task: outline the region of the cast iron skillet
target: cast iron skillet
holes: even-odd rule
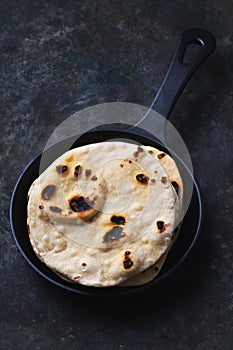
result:
[[[39,154],[35,159],[31,161],[21,175],[16,184],[13,192],[10,207],[10,222],[14,238],[19,249],[23,256],[35,271],[52,283],[67,290],[81,294],[95,296],[118,296],[143,291],[147,288],[157,285],[163,279],[169,275],[180,265],[190,252],[194,245],[198,237],[201,227],[203,211],[200,193],[197,183],[185,163],[177,156],[175,160],[183,175],[183,180],[188,177],[192,178],[194,185],[192,197],[189,208],[185,216],[179,236],[166,261],[158,277],[148,284],[140,287],[114,287],[102,288],[88,287],[81,285],[71,283],[62,279],[45,266],[35,255],[32,248],[28,237],[26,220],[27,212],[27,195],[29,188],[32,183],[39,175],[40,162],[42,154]],[[208,31],[197,28],[192,28],[185,31],[181,36],[171,64],[163,82],[153,102],[153,108],[168,119],[177,100],[185,86],[195,71],[201,64],[215,49],[215,39]],[[106,127],[95,129],[86,132],[80,139],[74,136],[69,137],[68,142],[72,144],[72,148],[78,147],[87,144],[104,141],[115,138],[122,138],[135,141],[141,144],[150,145],[165,151],[168,151],[161,142],[152,135],[140,128],[126,125],[110,124]],[[67,139],[57,143],[46,151],[50,163],[66,151]],[[183,60],[187,46],[194,43],[200,46],[200,50],[191,60],[188,64],[183,63]],[[185,192],[185,182],[184,184],[184,194]]]

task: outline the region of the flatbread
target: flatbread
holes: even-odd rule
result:
[[[146,151],[145,147],[123,142],[104,142],[85,146],[68,151],[60,157],[43,172],[34,182],[29,190],[28,213],[28,223],[29,237],[33,248],[38,257],[52,270],[74,282],[90,286],[102,287],[117,285],[145,270],[156,263],[170,245],[179,212],[179,203],[164,167]]]
[[[152,156],[156,158],[165,169],[174,188],[177,194],[179,201],[179,214],[178,219],[181,220],[183,212],[183,184],[181,176],[175,162],[168,154],[150,146],[144,146],[144,149]],[[122,287],[137,286],[143,285],[148,283],[152,281],[158,275],[162,268],[164,264],[168,254],[171,248],[178,236],[180,229],[181,225],[179,222],[178,227],[175,228],[171,242],[165,253],[161,256],[155,264],[144,271],[141,272],[137,275],[132,277],[125,281],[121,285]]]

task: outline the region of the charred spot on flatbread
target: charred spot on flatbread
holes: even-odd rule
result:
[[[39,209],[42,209],[40,210],[44,209],[44,207],[41,203],[41,205],[39,205]]]
[[[67,172],[68,168],[66,165],[58,165],[57,167],[56,165],[56,170],[58,174],[63,174],[63,173]]]
[[[83,212],[88,211],[92,209],[95,203],[95,202],[88,199],[83,196],[76,196],[78,197],[73,197],[69,202],[70,208],[75,212]]]
[[[157,156],[159,160],[163,158],[165,155],[166,157],[166,153],[162,152],[164,153],[159,153]]]
[[[139,146],[137,149],[138,150],[134,152],[133,155],[136,159],[139,155],[139,154],[144,152],[143,148]]]
[[[172,181],[171,183],[173,186],[178,196],[179,192],[179,186],[177,182],[176,181]]]
[[[163,233],[166,229],[167,225],[163,222],[165,221],[157,221],[156,225],[157,224],[158,233]]]
[[[149,154],[153,154],[153,151],[151,150],[148,151]]]
[[[111,221],[116,224],[119,225],[124,225],[126,221],[124,217],[122,216],[117,215],[113,215],[111,218]]]
[[[125,251],[124,257],[123,264],[124,269],[128,269],[132,267],[133,265],[133,261],[130,257],[131,252],[129,251]]]
[[[165,185],[167,185],[168,181],[168,180],[167,176],[162,176],[161,179],[161,183]]]
[[[84,266],[88,265],[84,262],[82,264],[82,266],[86,267]]]
[[[81,165],[77,165],[74,170],[74,176],[78,178],[81,177],[82,173],[82,166]]]
[[[87,178],[90,177],[91,173],[91,170],[90,169],[86,169],[85,172],[85,174]]]
[[[156,181],[153,177],[151,180],[152,183],[155,183]]]
[[[144,174],[140,174],[136,175],[136,177],[137,181],[141,183],[142,184],[147,184],[149,180],[149,177]]]
[[[126,236],[125,235],[122,231],[123,231],[123,228],[118,226],[114,226],[110,231],[106,232],[103,239],[103,243],[111,243],[117,241],[122,238]]]
[[[97,180],[97,176],[95,175],[94,174],[91,178],[92,181],[96,181]]]
[[[51,211],[55,213],[61,213],[62,211],[62,209],[56,206],[51,206],[49,207],[50,211]]]
[[[54,185],[47,185],[43,190],[41,194],[41,196],[44,200],[48,200],[54,195],[56,188],[56,186]]]
[[[124,269],[130,269],[133,265],[133,260],[128,256],[126,257],[125,258],[123,262],[123,265]]]

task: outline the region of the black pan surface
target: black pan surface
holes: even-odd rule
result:
[[[41,153],[33,160],[29,164],[23,172],[17,182],[13,191],[10,208],[10,219],[13,236],[20,251],[32,268],[49,281],[58,286],[70,291],[85,295],[98,296],[117,296],[141,292],[150,287],[154,286],[174,271],[185,259],[190,252],[196,242],[200,232],[203,215],[203,209],[200,192],[197,182],[189,169],[182,159],[178,155],[172,154],[181,173],[184,184],[184,194],[187,179],[193,181],[193,191],[190,205],[183,222],[179,236],[170,252],[160,273],[153,281],[143,286],[137,287],[112,287],[102,288],[88,287],[78,284],[74,284],[62,279],[48,268],[38,259],[33,250],[30,243],[27,230],[27,197],[28,191],[32,183],[39,175],[40,162],[42,155]],[[165,78],[153,102],[153,107],[164,116],[168,118],[175,104],[185,85],[198,67],[210,54],[215,49],[215,40],[210,33],[202,29],[193,28],[184,32],[181,37],[171,65]],[[44,164],[45,168],[67,150],[67,143],[72,145],[69,149],[88,144],[120,138],[141,144],[152,146],[169,153],[165,146],[152,135],[137,127],[127,126],[114,124],[91,130],[80,137],[76,135],[63,140],[46,150],[46,154],[47,164]],[[196,43],[202,47],[199,53],[189,64],[182,63],[186,48],[191,43]]]

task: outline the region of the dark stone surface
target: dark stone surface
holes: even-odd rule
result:
[[[231,209],[233,192],[232,175],[232,145],[233,76],[232,72],[233,50],[233,34],[232,29],[233,5],[231,0],[183,1],[64,1],[2,1],[0,16],[0,75],[1,97],[0,103],[1,117],[1,246],[0,250],[1,308],[0,348],[4,350],[13,349],[132,349],[136,350],[159,349],[171,350],[178,349],[186,350],[232,349],[233,338],[232,315],[233,306],[232,261],[232,213]],[[26,164],[43,148],[48,136],[56,126],[72,113],[85,107],[99,103],[113,101],[126,101],[149,105],[167,69],[180,32],[191,26],[200,26],[209,29],[217,37],[217,50],[201,67],[185,90],[173,114],[173,121],[184,139],[191,154],[196,174],[201,186],[205,207],[204,225],[199,242],[189,260],[165,283],[138,298],[126,298],[119,300],[94,300],[65,292],[45,281],[30,268],[17,249],[11,234],[8,218],[9,203],[14,184]]]

